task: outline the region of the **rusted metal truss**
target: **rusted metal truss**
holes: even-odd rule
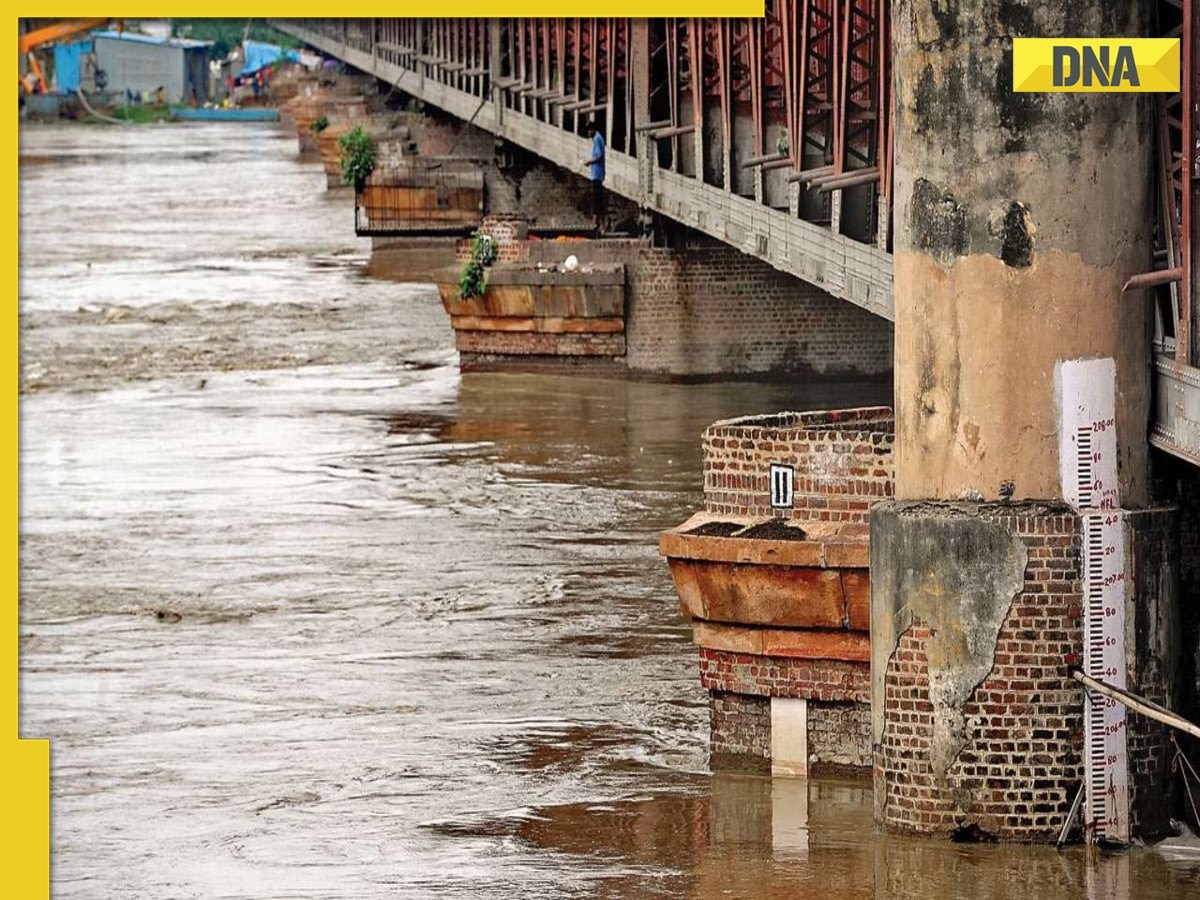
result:
[[[1154,404],[1150,432],[1150,443],[1200,467],[1200,331],[1196,322],[1200,280],[1194,265],[1200,250],[1200,34],[1200,11],[1197,0],[1160,0],[1157,7],[1159,35],[1181,39],[1181,91],[1160,102],[1158,122],[1159,216],[1156,270],[1134,277],[1127,286],[1152,288],[1155,296]]]
[[[1160,103],[1157,124],[1158,179],[1160,222],[1157,245],[1158,269],[1131,279],[1127,288],[1149,287],[1158,289],[1155,340],[1160,355],[1168,356],[1181,365],[1200,368],[1200,342],[1195,325],[1196,276],[1193,268],[1198,241],[1196,216],[1200,211],[1200,173],[1197,169],[1200,150],[1200,112],[1196,108],[1200,98],[1200,57],[1195,46],[1200,39],[1196,0],[1159,0],[1158,9],[1160,36],[1181,38],[1182,75],[1180,93],[1166,96]]]
[[[605,134],[610,152],[653,157],[661,167],[705,182],[886,249],[889,245],[892,153],[889,10],[888,0],[766,0],[764,19],[652,19],[645,22],[648,85],[639,110],[632,54],[637,24],[625,18],[499,19],[373,19],[327,20],[326,29],[339,29],[341,42],[412,72],[509,109],[577,134],[593,119]],[[865,213],[854,219],[830,213],[832,199],[852,191]]]

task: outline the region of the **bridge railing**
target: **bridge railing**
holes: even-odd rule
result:
[[[608,188],[680,223],[710,235],[884,317],[891,318],[891,132],[889,4],[884,0],[767,0],[765,19],[673,19],[565,18],[283,20],[279,26],[406,92],[582,175],[579,161],[589,153],[584,128],[594,120],[607,141]]]

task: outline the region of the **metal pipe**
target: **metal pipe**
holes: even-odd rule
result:
[[[765,164],[787,160],[788,156],[785,154],[774,153],[752,157],[742,163],[742,168],[751,168]]]
[[[1169,710],[1153,702],[1137,696],[1123,689],[1113,686],[1087,675],[1079,669],[1073,669],[1070,675],[1088,689],[1121,702],[1128,708],[1144,716],[1200,739],[1200,727]]]
[[[671,128],[649,132],[648,136],[655,140],[671,138],[691,133],[695,131],[695,125],[682,125]]]
[[[641,133],[646,132],[655,131],[666,128],[671,127],[673,123],[669,120],[660,120],[644,123],[635,127],[635,132]]]
[[[827,192],[847,188],[877,181],[880,175],[878,167],[872,167],[865,169],[857,170],[817,181],[815,185],[820,192]]]
[[[807,183],[819,178],[832,174],[834,170],[832,164],[814,169],[803,171],[789,176],[788,181],[791,183]]]
[[[1082,783],[1077,790],[1073,802],[1061,829],[1056,844],[1056,848],[1059,849],[1065,844],[1070,827],[1077,816],[1084,796],[1084,786]]]
[[[1123,286],[1122,293],[1133,290],[1148,288],[1170,283],[1181,282],[1183,278],[1183,271],[1180,266],[1168,269],[1158,270],[1131,276]]]

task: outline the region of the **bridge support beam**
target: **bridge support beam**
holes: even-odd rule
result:
[[[1069,680],[1069,669],[1087,657],[1088,510],[1100,506],[1123,521],[1124,586],[1110,608],[1147,629],[1111,673],[1137,691],[1175,702],[1177,538],[1173,510],[1152,510],[1146,431],[1149,402],[1149,319],[1144,301],[1120,293],[1128,276],[1149,269],[1150,165],[1152,130],[1148,104],[1136,94],[1013,94],[1010,35],[1038,37],[1067,34],[1138,35],[1142,29],[1137,0],[1052,4],[1033,13],[1010,3],[1004,21],[988,0],[963,0],[949,13],[927,0],[897,0],[893,5],[895,111],[896,497],[872,513],[872,702],[877,821],[893,829],[947,834],[969,825],[1006,839],[1049,840],[1058,832],[1087,769],[1084,696]],[[1111,812],[1120,838],[1151,834],[1166,825],[1162,803],[1167,773],[1164,734],[1130,718],[1126,744],[1130,800]],[[1063,374],[1075,360],[1105,360],[1080,381]],[[1072,425],[1084,405],[1110,410]],[[1080,456],[1082,431],[1101,456]]]

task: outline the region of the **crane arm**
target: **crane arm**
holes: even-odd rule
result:
[[[110,20],[106,18],[90,18],[65,20],[27,33],[19,37],[19,53],[24,54],[41,45],[52,42],[105,25]]]

